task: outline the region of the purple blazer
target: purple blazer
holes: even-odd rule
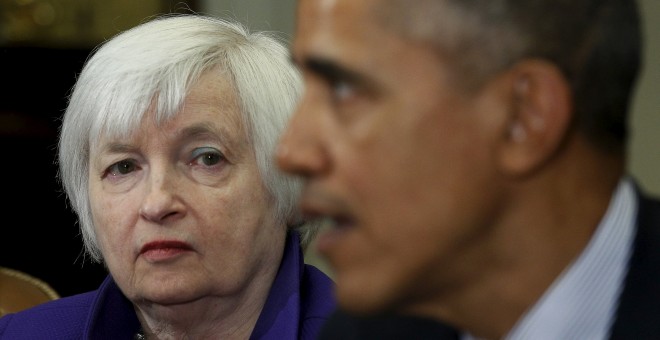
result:
[[[0,319],[0,339],[18,340],[23,339],[123,339],[132,340],[140,325],[133,307],[119,289],[111,276],[108,276],[97,290],[68,297],[64,297],[17,313],[6,315]],[[313,266],[305,264],[297,233],[289,233],[280,267],[265,304],[250,339],[271,339],[275,340],[298,339],[315,339],[320,328],[335,307],[332,289],[333,283],[329,277]]]

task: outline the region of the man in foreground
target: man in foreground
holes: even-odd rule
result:
[[[292,60],[303,70],[306,92],[278,149],[278,163],[283,170],[306,178],[302,207],[307,216],[328,218],[334,226],[319,238],[317,246],[333,267],[341,310],[325,328],[325,338],[366,338],[370,332],[400,333],[416,339],[415,333],[440,336],[446,323],[458,331],[453,336],[488,338],[557,339],[646,338],[660,334],[660,205],[646,196],[625,169],[628,107],[640,65],[640,29],[636,2],[629,0],[495,0],[481,1],[449,0],[299,0]]]

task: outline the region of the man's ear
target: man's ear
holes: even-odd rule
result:
[[[515,176],[524,176],[533,172],[542,166],[555,155],[568,134],[571,127],[572,113],[572,97],[569,84],[561,71],[553,64],[545,61],[532,59],[519,62],[510,69],[506,84],[510,98],[510,112],[499,150],[499,157],[501,169],[504,173]]]

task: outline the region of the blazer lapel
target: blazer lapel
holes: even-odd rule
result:
[[[660,202],[652,199],[641,193],[640,189],[636,185],[639,203],[636,224],[636,233],[633,252],[630,261],[628,270],[611,333],[611,339],[660,339]]]

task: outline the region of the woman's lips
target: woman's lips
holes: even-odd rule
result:
[[[159,241],[150,242],[146,244],[142,247],[140,251],[140,255],[152,262],[168,260],[182,253],[192,250],[191,246],[184,242],[178,241],[165,240]]]

